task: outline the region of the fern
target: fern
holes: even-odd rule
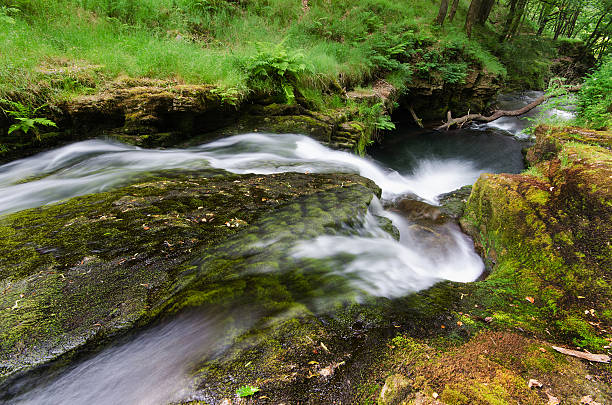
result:
[[[26,134],[32,129],[37,139],[41,139],[37,128],[40,126],[57,127],[56,123],[44,117],[36,117],[37,112],[48,105],[44,104],[35,108],[30,105],[20,103],[5,99],[0,99],[0,105],[8,106],[7,108],[1,107],[0,108],[6,115],[13,118],[17,122],[11,125],[8,130],[8,134],[12,134],[13,132],[20,131]]]
[[[0,24],[15,24],[15,19],[12,17],[21,11],[19,9],[14,7],[0,6]]]
[[[10,134],[15,131],[20,130],[24,133],[27,134],[29,130],[33,129],[36,133],[36,127],[40,125],[45,126],[50,126],[57,127],[57,125],[52,121],[48,119],[39,117],[31,118],[17,117],[18,123],[14,124],[9,127],[8,134]]]
[[[255,88],[271,90],[282,95],[287,103],[292,104],[295,100],[295,92],[300,75],[310,71],[304,60],[304,55],[298,51],[287,51],[282,42],[276,45],[266,43],[256,43],[257,54],[249,58],[242,68],[247,72],[249,86]]]

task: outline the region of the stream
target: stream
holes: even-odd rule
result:
[[[513,117],[500,122],[442,133],[401,128],[385,136],[384,142],[372,149],[370,157],[362,158],[350,153],[332,150],[305,136],[252,133],[234,136],[188,149],[147,150],[107,140],[92,140],[80,142],[0,166],[0,215],[52,203],[75,196],[99,192],[128,184],[149,174],[178,169],[220,168],[235,173],[253,173],[266,174],[292,171],[315,173],[352,172],[371,179],[382,189],[382,199],[373,201],[366,216],[339,233],[299,241],[284,253],[298,260],[305,258],[328,259],[336,263],[334,273],[344,277],[358,295],[396,298],[427,288],[441,280],[468,282],[478,279],[485,267],[474,250],[472,242],[453,221],[431,221],[428,213],[437,209],[439,196],[474,182],[481,173],[520,172],[523,168],[524,122]],[[232,334],[247,331],[260,315],[251,313],[247,303],[238,303],[234,315],[193,311],[163,324],[123,338],[100,352],[62,369],[17,381],[0,400],[8,404],[163,404],[184,398],[189,389],[188,376],[190,359],[221,356],[226,348],[217,342],[228,340],[224,321],[230,316],[239,322],[232,327]],[[399,242],[382,229],[375,216],[386,216],[400,232]],[[334,305],[333,292],[316,308],[325,312]],[[273,249],[274,240],[262,245],[262,249]],[[516,96],[508,101],[517,103]]]

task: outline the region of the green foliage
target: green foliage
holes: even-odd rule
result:
[[[15,16],[20,11],[18,8],[6,6],[0,6],[0,24],[15,24],[15,20],[13,16]]]
[[[259,90],[268,90],[274,93],[280,92],[287,103],[291,104],[295,102],[295,92],[299,75],[309,70],[306,65],[303,53],[299,51],[290,51],[281,43],[275,45],[268,43],[259,43],[256,45],[257,53],[246,61],[243,67],[247,74],[247,84],[252,88]]]
[[[0,105],[4,105],[9,107],[0,107],[3,112],[14,119],[17,122],[10,126],[8,130],[8,135],[16,131],[20,131],[26,134],[32,129],[36,136],[39,139],[38,126],[50,126],[57,127],[57,125],[52,121],[43,117],[36,117],[37,112],[47,106],[44,104],[35,108],[30,105],[25,105],[19,102],[4,99],[0,99]]]
[[[503,61],[503,67],[507,73],[507,86],[518,89],[544,89],[550,76],[550,61],[555,55],[553,42],[549,39],[530,36],[521,36],[499,43],[497,36],[493,35],[481,37],[481,41],[496,56],[498,60]]]
[[[240,100],[251,90],[278,93],[291,102],[296,96],[296,91],[310,90],[311,95],[365,84],[375,79],[389,77],[400,88],[410,80],[417,64],[421,63],[421,73],[427,80],[426,63],[436,64],[430,73],[448,83],[460,83],[471,66],[484,65],[490,71],[500,71],[500,64],[493,55],[475,41],[470,41],[462,32],[460,19],[440,30],[429,25],[436,11],[429,0],[406,1],[368,0],[357,3],[347,0],[328,2],[311,0],[309,12],[304,13],[299,1],[287,0],[245,1],[211,0],[63,0],[60,7],[43,0],[0,0],[0,6],[16,4],[22,12],[10,15],[15,24],[0,24],[0,48],[20,57],[0,59],[0,97],[34,101],[29,95],[34,93],[37,104],[68,96],[87,93],[92,86],[77,87],[68,80],[62,88],[58,75],[41,74],[41,66],[52,70],[63,61],[78,66],[101,66],[94,74],[104,82],[122,75],[176,80],[189,83],[211,83],[225,89],[237,89],[236,99]],[[422,56],[437,48],[441,49],[441,60],[425,60]]]
[[[533,166],[523,171],[521,174],[526,175],[532,176],[541,179],[545,179],[545,177],[544,173],[540,167],[538,166]]]
[[[236,394],[240,397],[246,397],[251,396],[256,393],[260,391],[260,389],[256,387],[248,385],[244,385],[236,390]]]
[[[549,112],[556,109],[563,110],[574,103],[572,96],[569,90],[572,86],[565,84],[566,79],[557,77],[551,79],[545,94],[551,97],[539,106],[539,113],[534,117],[524,117],[523,119],[532,124],[524,131],[533,136],[536,128],[541,125],[545,125],[551,127],[567,126],[573,124],[573,119],[563,117],[556,114],[551,115]]]
[[[596,129],[608,128],[612,127],[612,58],[607,58],[602,64],[600,68],[587,78],[578,94],[578,123],[585,126]]]
[[[363,155],[367,146],[373,143],[380,131],[390,130],[395,129],[395,126],[382,103],[377,103],[370,105],[364,102],[364,103],[359,104],[357,114],[359,122],[363,124],[364,128],[361,132],[361,136],[356,146],[356,151],[361,155]]]
[[[595,329],[585,321],[577,316],[569,316],[566,318],[556,322],[556,326],[563,332],[567,334],[568,336],[573,337],[573,343],[580,347],[595,351],[601,350],[603,346],[607,345],[609,343],[603,337],[597,336]]]

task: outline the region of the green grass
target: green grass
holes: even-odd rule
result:
[[[121,76],[170,79],[185,83],[209,83],[245,94],[252,90],[246,63],[258,53],[257,43],[270,43],[270,48],[282,42],[287,49],[301,52],[309,67],[299,74],[297,85],[304,89],[321,91],[338,85],[349,88],[366,83],[375,78],[389,76],[399,84],[410,79],[414,71],[440,76],[449,83],[461,83],[470,64],[480,65],[497,74],[505,74],[505,69],[496,57],[477,41],[467,40],[461,29],[467,1],[463,1],[453,25],[446,24],[442,29],[431,25],[438,7],[429,0],[391,0],[340,1],[310,0],[310,12],[304,14],[300,2],[293,0],[263,0],[247,1],[208,0],[0,0],[0,6],[11,6],[21,10],[12,16],[14,24],[0,24],[0,97],[43,101],[85,93],[105,82]]]

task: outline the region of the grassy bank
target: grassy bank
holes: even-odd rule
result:
[[[321,90],[335,90],[338,86],[349,88],[367,84],[375,78],[384,77],[400,88],[414,77],[427,78],[437,76],[449,83],[462,82],[471,64],[503,76],[507,73],[503,64],[525,62],[525,55],[518,55],[525,46],[496,45],[496,36],[485,26],[469,41],[462,29],[468,1],[462,1],[456,18],[442,27],[433,25],[438,3],[427,0],[410,1],[368,0],[357,3],[350,1],[309,1],[309,9],[303,9],[301,1],[288,0],[233,1],[223,0],[55,0],[1,0],[0,15],[4,16],[0,29],[0,97],[25,98],[40,102],[94,91],[101,83],[122,76],[170,79],[185,83],[203,83],[216,84],[231,96],[240,98],[252,91],[276,91],[284,78],[289,86],[301,89],[308,99],[321,103]]]

